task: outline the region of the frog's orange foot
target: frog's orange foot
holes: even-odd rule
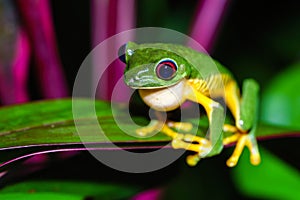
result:
[[[223,144],[226,145],[231,143],[236,142],[236,146],[232,155],[226,162],[227,166],[232,167],[236,166],[236,165],[243,150],[245,146],[247,146],[250,152],[250,161],[252,165],[257,165],[259,164],[261,160],[258,148],[256,141],[256,138],[252,135],[239,131],[236,129],[234,134],[231,136],[227,137],[223,139]],[[224,126],[224,131],[225,131],[230,129],[231,131],[235,129],[234,127],[230,127],[230,125],[227,126],[229,127]]]
[[[187,132],[191,130],[193,127],[194,126],[190,123],[186,122],[180,122],[168,121],[164,124],[165,123],[157,120],[151,120],[151,121],[147,126],[140,128],[136,130],[136,134],[143,137],[149,136],[152,133],[156,131],[161,131],[162,129],[165,125],[169,127],[169,128],[173,128]]]
[[[172,147],[175,149],[183,149],[193,151],[197,153],[195,155],[187,156],[187,163],[191,166],[193,166],[197,164],[201,157],[205,157],[211,150],[211,142],[205,138],[204,138],[190,134],[187,134],[179,133],[172,129],[177,129],[185,131],[190,131],[193,127],[191,123],[183,122],[176,122],[168,121],[165,123],[160,121],[154,120],[152,120],[148,126],[136,130],[137,135],[144,136],[144,137],[155,131],[160,131],[165,134],[171,137],[172,139]]]
[[[169,121],[166,123],[168,127],[177,129],[183,131],[187,132],[192,130],[193,126],[191,123],[187,122],[179,122]]]
[[[187,158],[187,164],[191,166],[194,166],[199,162],[200,158],[205,157],[211,150],[211,142],[208,140],[204,138],[190,134],[178,134],[172,141],[172,147],[175,149],[183,149],[196,152],[197,153],[193,155],[189,155]]]
[[[151,121],[147,126],[140,128],[136,130],[136,134],[142,137],[145,137],[154,132],[157,131],[161,130],[162,126],[163,128],[163,123],[160,122],[156,120],[151,120]]]

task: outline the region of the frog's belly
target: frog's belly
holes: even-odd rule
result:
[[[150,107],[156,110],[161,111],[169,111],[173,110],[177,108],[186,100],[184,92],[185,86],[185,80],[184,80],[175,85],[168,87],[160,89],[139,89],[139,93],[144,102]]]

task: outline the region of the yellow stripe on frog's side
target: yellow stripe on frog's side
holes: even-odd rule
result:
[[[229,82],[233,80],[231,76],[226,74],[216,74],[218,75],[214,75],[207,77],[209,78],[201,79],[196,79],[198,78],[188,80],[189,84],[193,86],[197,91],[205,95],[206,96],[218,97],[222,97],[224,96],[225,88]]]
[[[241,129],[242,130],[238,123],[240,119],[240,96],[238,87],[236,83],[233,79],[232,76],[225,74],[217,74],[219,75],[214,75],[209,77],[205,79],[192,79],[188,80],[189,84],[195,89],[199,92],[206,96],[214,98],[223,97],[227,106],[233,115],[235,119],[237,128]]]

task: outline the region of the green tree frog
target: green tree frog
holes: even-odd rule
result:
[[[260,164],[260,156],[255,135],[258,96],[259,86],[253,79],[248,79],[243,82],[243,96],[240,95],[239,89],[237,83],[230,72],[218,62],[213,60],[207,55],[178,44],[157,43],[137,44],[132,42],[128,42],[119,49],[119,58],[127,65],[124,74],[125,83],[130,87],[138,90],[139,94],[145,103],[152,108],[157,111],[157,120],[152,120],[148,126],[135,130],[138,135],[145,135],[158,130],[172,138],[172,147],[177,149],[180,148],[195,152],[195,154],[187,156],[187,163],[191,166],[196,165],[201,158],[216,155],[220,153],[224,145],[231,143],[236,142],[236,146],[231,156],[226,163],[229,167],[235,166],[245,146],[250,150],[250,162],[254,165]],[[192,128],[192,124],[187,122],[162,121],[158,111],[170,111],[179,107],[187,100],[201,104],[204,108],[207,114],[209,123],[209,132],[208,137],[202,137],[187,133],[181,133],[175,130],[181,130],[188,133]],[[222,97],[226,105],[230,110],[235,121],[234,125],[228,124],[224,124],[224,119],[225,115],[223,106],[214,99]],[[223,132],[231,132],[230,136],[223,138]],[[217,70],[212,70],[212,64],[212,62]]]

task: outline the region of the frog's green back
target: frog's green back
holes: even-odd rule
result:
[[[191,67],[191,71],[189,79],[190,78],[200,78],[198,79],[209,77],[213,75],[220,74],[226,74],[232,76],[231,74],[226,68],[206,54],[197,51],[185,46],[177,44],[161,43],[147,43],[143,44],[139,44],[138,47],[139,49],[148,48],[153,49],[151,48],[161,49],[172,52],[177,54],[183,58],[188,62]]]

